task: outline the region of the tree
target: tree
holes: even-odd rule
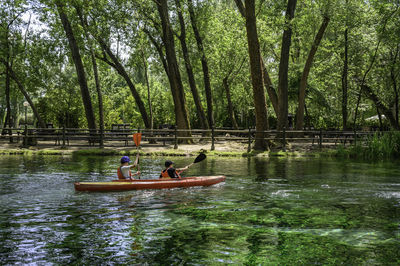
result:
[[[278,93],[278,102],[279,106],[278,119],[278,129],[282,129],[287,126],[288,116],[288,77],[289,59],[289,55],[291,42],[292,30],[291,21],[293,20],[296,6],[297,0],[288,0],[287,8],[285,16],[285,29],[283,33],[282,40],[281,54],[280,59],[279,70]]]
[[[86,16],[85,18],[84,16],[81,7],[75,4],[75,8],[79,17],[81,24],[81,25],[84,29],[85,35],[86,40],[89,42],[89,46],[90,54],[92,65],[95,82],[96,91],[97,91],[98,100],[99,118],[100,134],[104,134],[104,118],[103,103],[103,99],[100,82],[99,77],[98,68],[96,60],[95,52],[88,33],[87,25],[88,25]],[[103,147],[103,139],[101,136],[100,141],[100,147]]]
[[[67,15],[64,10],[65,7],[63,2],[59,0],[56,0],[56,4],[58,12],[66,34],[71,52],[72,58],[74,62],[78,78],[78,80],[81,90],[81,94],[85,110],[86,117],[89,129],[95,130],[96,126],[92,104],[90,95],[89,90],[87,84],[86,76],[84,68],[79,50],[72,28]]]
[[[193,98],[196,108],[198,118],[200,122],[202,129],[209,130],[209,122],[206,117],[197,88],[190,58],[186,42],[186,29],[181,7],[180,0],[175,0],[177,8],[178,15],[180,27],[180,34],[178,38],[181,44],[182,51],[189,83]],[[210,90],[211,88],[208,78],[208,84]],[[212,116],[212,105],[211,107],[211,118]],[[201,43],[201,38],[200,41]]]
[[[301,78],[300,82],[299,93],[298,101],[299,101],[297,114],[296,127],[297,130],[302,130],[304,125],[304,114],[305,98],[307,83],[307,81],[314,57],[326,29],[331,18],[325,15],[322,23],[317,34],[316,35],[313,43],[307,58]]]
[[[210,127],[214,127],[213,101],[212,96],[212,92],[210,80],[209,69],[208,64],[203,45],[203,42],[198,29],[194,12],[192,0],[188,0],[188,8],[192,27],[195,37],[198,49],[201,55],[201,63],[203,72],[205,92],[206,92],[207,108],[208,119],[208,123]]]
[[[246,0],[245,3],[244,11],[246,23],[247,40],[248,44],[248,50],[250,61],[251,81],[252,79],[253,96],[255,109],[256,123],[256,139],[254,149],[259,150],[268,150],[268,143],[264,140],[265,136],[264,131],[268,130],[268,120],[263,81],[260,49],[257,31],[255,11],[255,0]],[[241,0],[237,0],[238,5],[242,4]]]
[[[169,19],[168,10],[168,5],[167,0],[161,0],[159,1],[155,1],[157,6],[161,22],[162,30],[162,38],[164,42],[168,72],[168,76],[170,80],[171,90],[174,102],[175,112],[176,124],[179,129],[190,129],[190,125],[188,115],[188,113],[185,96],[179,69],[176,56],[174,38]],[[190,135],[190,133],[186,132],[181,132],[180,135]]]

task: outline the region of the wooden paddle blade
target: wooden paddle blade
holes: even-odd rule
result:
[[[133,134],[133,141],[134,141],[136,146],[139,146],[140,144],[142,133],[137,133]]]
[[[203,153],[201,153],[195,158],[194,163],[197,163],[203,161],[205,158],[206,160],[206,155]]]

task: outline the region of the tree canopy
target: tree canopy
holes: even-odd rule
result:
[[[131,123],[134,127],[149,128],[165,124],[176,125],[181,129],[221,127],[245,128],[255,127],[259,130],[290,128],[317,128],[356,129],[379,124],[368,118],[378,115],[383,127],[399,129],[400,45],[400,0],[321,0],[287,1],[237,0],[233,1],[165,0],[142,1],[108,0],[89,1],[77,0],[62,1],[54,0],[5,0],[0,3],[0,120],[2,127],[18,127],[23,118],[23,104],[26,100],[30,104],[28,122],[40,126],[51,123],[57,126],[88,128],[110,127],[117,123]],[[257,143],[261,149],[267,148],[261,143]]]

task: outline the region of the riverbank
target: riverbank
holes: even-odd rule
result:
[[[197,156],[201,151],[210,156],[241,157],[258,156],[262,157],[277,156],[319,156],[323,153],[332,152],[332,147],[325,146],[321,151],[317,145],[305,144],[288,144],[286,151],[282,151],[280,147],[265,152],[253,151],[247,152],[248,147],[246,143],[224,141],[216,143],[214,150],[211,150],[211,143],[206,142],[193,144],[180,144],[176,150],[173,144],[155,144],[143,143],[139,149],[140,154],[146,156]],[[0,143],[0,155],[91,155],[95,156],[122,155],[132,155],[137,153],[136,146],[120,146],[106,147],[102,149],[95,147],[82,144],[82,145],[67,146],[64,148],[50,144],[44,144],[27,147],[22,147],[21,143],[10,143],[4,141]]]

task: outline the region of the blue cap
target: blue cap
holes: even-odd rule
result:
[[[121,163],[123,163],[130,162],[130,158],[127,156],[123,156],[121,159]]]

